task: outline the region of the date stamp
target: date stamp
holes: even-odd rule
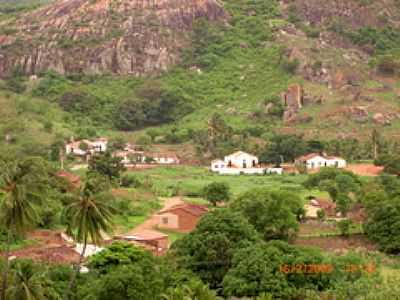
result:
[[[331,273],[335,271],[335,266],[331,264],[284,264],[280,266],[280,272],[287,274],[327,274]],[[342,270],[345,272],[349,273],[366,272],[370,274],[376,272],[376,265],[373,263],[369,263],[361,265],[353,264],[349,264],[344,266]]]

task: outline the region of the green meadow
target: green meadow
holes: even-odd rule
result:
[[[196,203],[200,201],[202,194],[202,189],[211,182],[225,182],[230,188],[231,196],[235,197],[246,191],[258,188],[281,189],[298,193],[304,200],[310,195],[318,197],[328,197],[327,193],[316,190],[310,191],[305,189],[302,185],[307,176],[305,175],[267,175],[263,176],[245,175],[234,176],[214,174],[205,167],[179,166],[163,167],[139,171],[130,171],[129,173],[134,175],[141,181],[148,181],[152,182],[152,189],[158,196],[171,196],[178,195],[193,199]]]

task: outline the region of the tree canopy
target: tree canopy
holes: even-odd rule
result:
[[[273,239],[282,239],[287,240],[296,236],[298,228],[298,221],[303,213],[302,201],[299,196],[293,193],[279,190],[271,191],[264,188],[260,188],[247,192],[245,192],[232,202],[230,206],[233,210],[242,213],[254,227],[257,231],[261,233],[266,240]]]
[[[234,250],[241,247],[248,242],[253,242],[258,240],[259,236],[255,230],[241,214],[227,209],[218,209],[209,213],[202,218],[194,231],[177,241],[172,245],[172,249],[181,264],[190,270],[194,271],[203,281],[207,283],[213,288],[220,287],[224,276],[231,266],[231,262]]]

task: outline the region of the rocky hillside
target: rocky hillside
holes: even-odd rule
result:
[[[25,74],[35,74],[48,70],[54,70],[61,74],[82,72],[93,74],[103,73],[130,74],[138,75],[146,73],[157,73],[164,70],[179,60],[179,53],[182,48],[188,46],[188,33],[196,19],[204,18],[210,21],[224,20],[225,16],[223,8],[216,0],[60,0],[27,14],[16,20],[3,22],[0,27],[0,77],[9,74],[15,67],[20,67]]]
[[[0,28],[0,75],[10,74],[18,65],[27,75],[55,69],[59,74],[48,72],[37,77],[21,76],[19,72],[0,82],[0,88],[22,94],[28,98],[39,97],[57,105],[67,116],[59,119],[73,126],[72,131],[100,129],[104,130],[131,131],[135,136],[144,135],[160,137],[154,140],[169,143],[189,142],[198,137],[203,137],[210,116],[217,112],[238,133],[249,134],[256,138],[266,139],[274,132],[303,134],[306,138],[326,140],[369,140],[375,128],[391,140],[400,141],[400,2],[396,0],[281,0],[165,0],[161,1],[115,0],[58,0],[49,5],[2,22]],[[127,75],[155,74],[162,76],[107,76],[116,74]],[[182,62],[168,72],[161,72],[177,62]],[[105,76],[87,76],[75,73],[100,74]]]

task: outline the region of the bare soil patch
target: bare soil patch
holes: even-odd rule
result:
[[[22,249],[11,251],[10,256],[13,257],[29,259],[36,261],[51,263],[64,264],[68,264],[76,262],[79,260],[79,254],[73,250],[73,245],[70,245],[62,239],[61,232],[57,231],[45,230],[38,230],[28,234],[26,238],[32,239],[37,241],[37,243],[33,245],[26,247]]]
[[[337,251],[344,252],[348,250],[353,250],[362,248],[371,251],[377,250],[376,245],[370,241],[363,235],[352,235],[348,237],[337,236],[321,237],[304,238],[298,237],[294,243],[295,245],[312,246],[321,248],[322,250],[331,251]]]
[[[378,176],[383,171],[383,167],[372,165],[374,164],[363,163],[359,163],[361,164],[349,164],[346,168],[346,170],[350,171],[358,175],[363,176]]]

